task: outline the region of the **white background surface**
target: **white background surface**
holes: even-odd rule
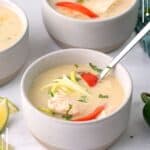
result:
[[[129,71],[133,79],[134,89],[131,114],[128,128],[126,132],[109,150],[150,150],[150,129],[144,121],[142,114],[143,103],[141,102],[140,95],[142,91],[150,91],[150,59],[143,51],[139,44],[134,49],[122,62]],[[48,35],[46,31],[42,22],[41,11],[41,0],[13,0],[25,10],[28,16],[30,25],[30,37],[29,41],[30,51],[30,56],[28,61],[26,65],[20,74],[15,79],[5,86],[0,87],[0,96],[6,96],[10,98],[21,108],[20,84],[21,77],[27,65],[37,58],[46,53],[59,49],[59,47],[52,40]],[[15,150],[44,150],[44,148],[32,137],[27,128],[21,112],[11,118],[9,122],[9,143],[15,147]],[[111,56],[115,56],[119,51],[117,51],[110,54]],[[131,139],[130,136],[135,136]],[[114,128],[116,127],[111,127]]]

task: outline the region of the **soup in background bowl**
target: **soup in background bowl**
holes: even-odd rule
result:
[[[0,4],[0,51],[6,50],[9,47],[16,43],[22,35],[24,30],[23,24],[19,16],[11,9],[7,7]]]
[[[89,19],[86,15],[80,14],[76,11],[68,10],[72,12],[63,15],[56,9],[62,9],[66,11],[66,7],[61,7],[59,3],[63,1],[51,0],[43,0],[42,13],[44,23],[47,30],[49,34],[60,46],[64,48],[73,47],[78,47],[94,49],[106,52],[119,48],[130,36],[134,30],[137,21],[138,9],[138,0],[125,0],[120,0],[110,7],[106,13],[104,13],[101,17]],[[82,9],[89,14],[90,7],[93,8],[90,3],[94,3],[94,2],[98,3],[98,0],[90,0],[86,2],[89,7],[89,10]],[[82,6],[78,6],[77,9],[81,9]],[[94,14],[98,12],[91,13],[93,18]],[[95,8],[100,6],[95,4]],[[72,0],[67,0],[67,4],[69,2]],[[70,7],[75,7],[71,5]],[[72,17],[68,17],[68,15],[71,16]],[[84,19],[81,19],[81,15],[82,17]],[[76,16],[76,18],[73,17]],[[83,4],[78,4],[81,5]]]
[[[53,7],[55,10],[64,15],[67,16],[78,19],[95,19],[97,18],[101,20],[119,15],[127,10],[133,4],[134,0],[49,0],[49,2]]]
[[[50,149],[54,148],[59,149],[85,150],[90,149],[105,149],[109,146],[124,132],[126,128],[128,123],[131,101],[132,89],[132,85],[130,77],[126,70],[119,63],[115,68],[112,75],[100,82],[95,79],[95,75],[93,83],[93,75],[98,74],[89,65],[89,61],[95,66],[102,69],[111,61],[110,57],[102,53],[96,51],[85,49],[68,49],[50,53],[40,58],[31,64],[24,74],[21,83],[21,87],[22,103],[24,115],[28,125],[29,129],[36,138],[42,143]],[[66,120],[66,117],[54,116],[48,115],[40,111],[38,106],[46,108],[48,105],[48,101],[52,100],[50,103],[51,108],[52,101],[55,103],[58,99],[54,101],[50,98],[52,98],[58,94],[58,91],[62,92],[68,92],[68,79],[70,84],[70,79],[74,81],[74,75],[70,77],[70,72],[75,69],[79,64],[79,68],[75,72],[82,74],[83,79],[77,79],[79,86],[75,86],[72,84],[70,91],[80,88],[78,87],[87,88],[87,92],[93,94],[94,101],[92,98],[86,99],[84,95],[86,92],[80,89],[83,93],[81,94],[82,98],[78,99],[79,104],[83,109],[83,105],[89,105],[84,109],[88,112],[79,112],[81,116],[71,116],[73,117],[71,121]],[[106,105],[106,112],[108,109],[108,113],[101,114],[99,117],[91,120],[79,121],[78,118],[86,116],[94,110],[99,105]],[[56,81],[60,83],[59,88],[56,90],[49,89],[49,85],[55,83]],[[87,77],[83,76],[83,72],[92,74],[92,83]],[[67,80],[65,88],[61,85],[64,75],[67,76]],[[110,106],[114,106],[113,110],[109,111],[109,104],[112,103]],[[93,106],[88,103],[83,103],[87,101],[94,105]],[[111,84],[115,83],[112,90]],[[109,91],[105,88],[110,88],[111,90]],[[81,78],[81,75],[76,77]],[[47,95],[49,90],[49,96]],[[76,98],[76,94],[75,96],[72,98]],[[116,101],[114,100],[116,97]]]
[[[0,85],[6,84],[9,81],[14,78],[24,64],[27,58],[28,52],[28,23],[27,18],[25,14],[22,9],[21,9],[16,5],[13,3],[9,1],[4,0],[0,0],[0,65],[1,63],[0,72]]]

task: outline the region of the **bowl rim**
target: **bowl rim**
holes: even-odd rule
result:
[[[24,87],[25,81],[26,79],[31,70],[40,62],[45,59],[53,56],[58,54],[70,52],[72,51],[85,52],[85,50],[92,53],[93,52],[101,55],[106,58],[111,59],[113,58],[109,56],[108,55],[98,51],[90,49],[76,48],[69,48],[67,49],[63,49],[51,52],[40,57],[31,63],[27,68],[24,73],[22,77],[20,86],[21,88],[21,96],[23,100],[24,98],[26,102],[31,106],[33,110],[39,113],[40,116],[41,114],[43,118],[44,117],[48,119],[51,119],[51,121],[55,121],[55,122],[63,124],[78,125],[84,125],[91,124],[95,123],[102,122],[112,117],[121,111],[126,105],[130,99],[132,95],[133,90],[133,86],[132,79],[129,73],[125,68],[124,66],[119,63],[118,65],[123,69],[128,77],[129,81],[129,92],[126,99],[124,99],[124,101],[115,111],[103,118],[91,120],[89,121],[77,122],[69,121],[61,119],[51,116],[49,116],[45,114],[39,110],[32,104],[27,95],[25,92],[25,85]]]
[[[17,14],[16,11],[17,10],[19,10],[23,15],[23,17],[20,17],[18,14],[17,16],[25,21],[24,30],[19,38],[12,44],[8,47],[1,49],[0,54],[1,55],[7,53],[7,52],[13,50],[11,49],[18,45],[19,43],[24,37],[27,33],[29,28],[29,21],[27,15],[24,10],[24,9],[19,6],[13,2],[8,0],[4,0],[0,5],[1,6],[3,6],[9,9]]]
[[[77,23],[77,22],[80,23],[103,23],[114,20],[120,18],[129,12],[138,4],[138,0],[133,0],[133,2],[131,6],[127,9],[121,13],[115,16],[114,16],[100,20],[101,19],[90,19],[84,20],[75,18],[69,17],[58,12],[50,5],[52,4],[49,4],[48,0],[43,0],[48,7],[56,16],[61,17],[64,19],[68,20],[66,21],[71,21]]]

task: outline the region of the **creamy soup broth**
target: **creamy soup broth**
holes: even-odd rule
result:
[[[6,49],[12,45],[19,39],[23,32],[23,25],[20,18],[19,17],[14,11],[9,8],[0,5],[0,51],[2,51]]]
[[[77,11],[74,11],[74,10],[62,7],[57,7],[55,4],[58,2],[75,2],[79,3],[87,8],[91,10],[99,16],[99,19],[103,19],[108,18],[119,15],[120,14],[127,10],[133,3],[134,0],[109,0],[111,1],[109,4],[108,0],[106,3],[106,0],[83,0],[82,2],[75,0],[49,0],[50,4],[60,13],[66,16],[67,16],[80,19],[89,19],[91,18],[86,15]]]
[[[111,75],[106,78],[102,81],[98,81],[98,82],[94,87],[90,87],[84,82],[82,78],[78,81],[78,84],[88,91],[89,95],[87,96],[86,97],[86,102],[84,102],[78,101],[86,95],[76,92],[71,92],[67,94],[69,95],[64,95],[60,96],[56,95],[57,98],[54,100],[54,104],[56,102],[53,107],[59,107],[58,105],[62,106],[62,108],[64,104],[63,101],[68,100],[72,106],[72,108],[74,112],[72,117],[75,118],[81,117],[86,115],[93,111],[96,107],[102,105],[106,104],[106,108],[100,116],[100,117],[109,115],[110,114],[116,110],[123,102],[124,96],[124,92],[122,87],[118,80],[115,76]],[[66,66],[62,66],[51,69],[38,75],[34,81],[29,91],[29,97],[33,104],[35,106],[38,108],[43,107],[48,108],[48,104],[51,100],[52,99],[48,94],[48,89],[44,89],[42,88],[46,85],[50,84],[53,80],[58,79],[64,74],[68,76],[70,75],[70,72],[75,71],[80,73],[81,72],[90,72],[94,74],[96,74],[96,72],[88,65],[81,65],[77,68],[73,65],[64,65]],[[62,110],[62,114],[64,113]],[[55,115],[58,117],[60,116]]]

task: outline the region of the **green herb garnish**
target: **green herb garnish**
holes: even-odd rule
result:
[[[49,89],[48,94],[50,97],[54,97],[54,93],[50,90],[52,89]]]
[[[99,94],[99,96],[97,97],[101,98],[106,99],[104,98],[109,98],[109,96],[107,95]]]
[[[68,74],[67,77],[70,81],[71,79],[69,75]]]
[[[99,73],[102,72],[102,69],[98,68],[97,66],[92,64],[93,63],[89,63],[89,66],[95,71]]]
[[[62,117],[66,120],[71,120],[72,116],[73,115],[63,115]]]
[[[74,65],[76,69],[80,67],[79,66],[78,64],[74,64]]]
[[[68,110],[67,110],[65,115],[62,116],[64,119],[69,120],[72,118],[72,114],[71,116],[69,113],[71,110],[73,106],[70,104],[69,103],[69,107]]]
[[[76,80],[77,82],[81,80],[82,79],[78,76],[76,76]]]
[[[77,0],[77,2],[82,3],[85,1],[83,0]]]
[[[68,115],[71,110],[73,106],[70,104],[69,103],[69,107],[66,113]]]
[[[72,71],[70,74],[69,79],[74,82],[77,82],[82,79],[80,77],[77,73],[78,72]]]
[[[85,103],[87,103],[87,96],[81,96],[81,97],[78,101]]]

